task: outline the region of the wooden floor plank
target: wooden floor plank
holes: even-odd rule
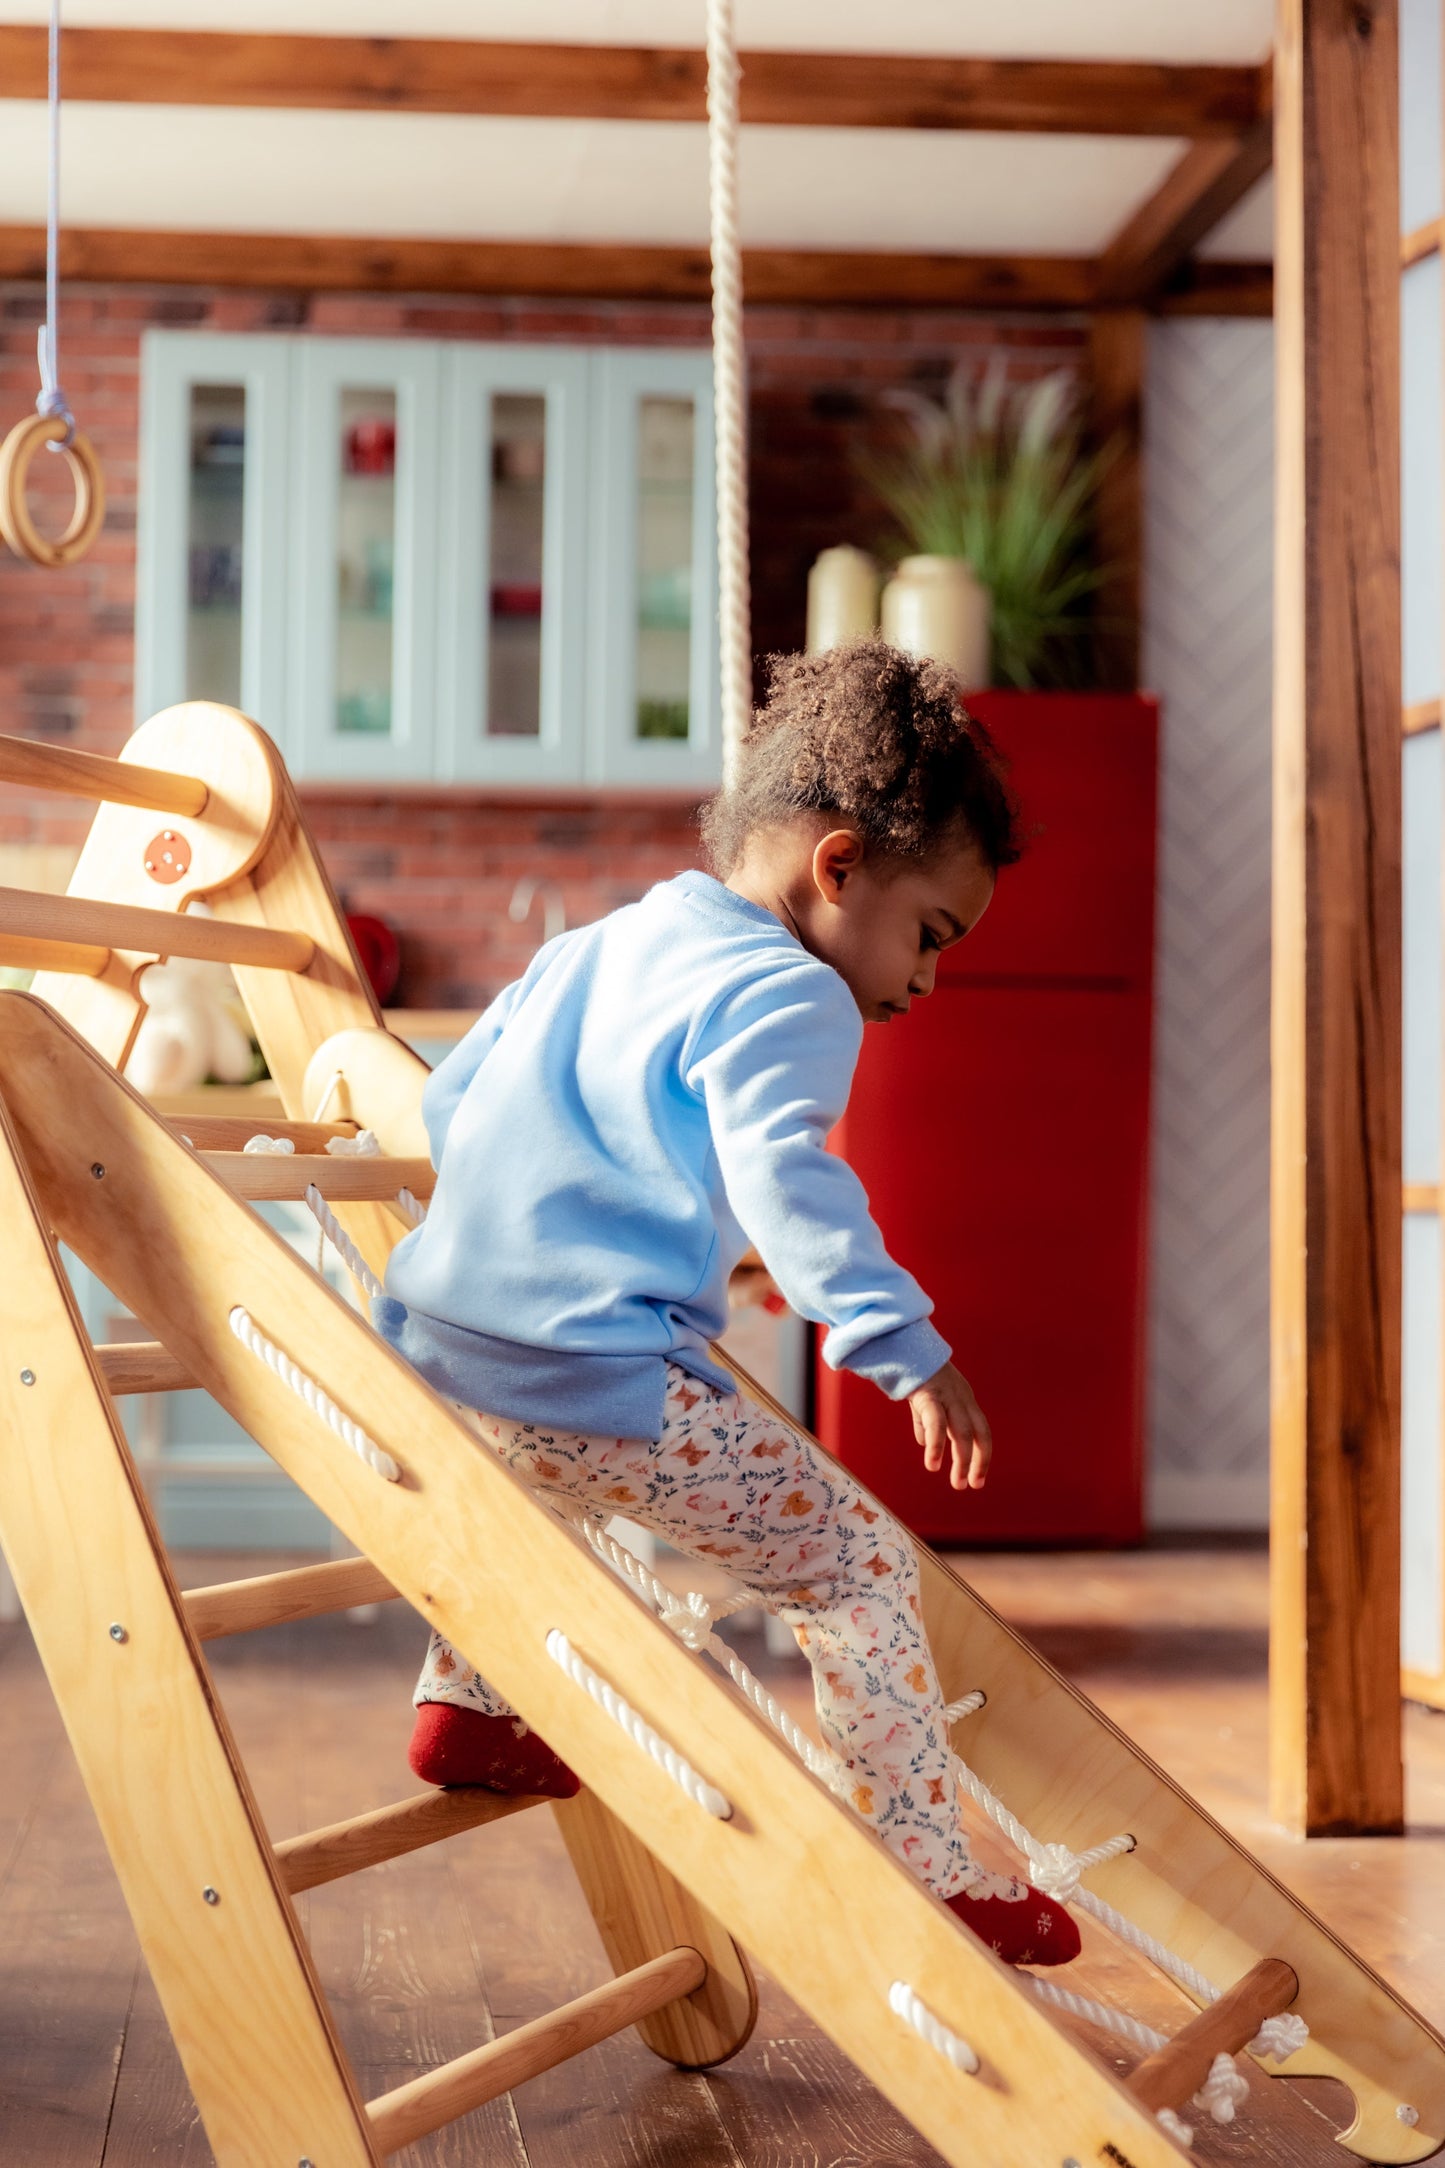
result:
[[[1407,1726],[1413,1828],[1407,1839],[1299,1843],[1269,1825],[1265,1809],[1265,1579],[1262,1553],[1242,1552],[969,1560],[968,1574],[1008,1614],[1437,2022],[1445,2022],[1445,1718],[1412,1710]],[[24,1626],[0,1630],[0,2160],[37,2168],[207,2168],[210,2156]],[[340,2029],[371,2094],[533,2017],[606,1977],[606,1963],[549,1816],[540,1813],[482,1829],[300,1899]],[[412,2150],[417,2168],[726,2168],[932,2168],[937,2158],[773,1983],[763,1980],[759,2032],[739,2059],[707,2078],[674,2073],[626,2034]],[[388,1606],[370,1627],[336,1616],[216,1644],[207,1651],[273,1835],[286,1835],[414,1792],[404,1753],[424,1630],[401,1606]],[[1232,2127],[1196,2119],[1196,2152],[1215,2168],[1247,2160],[1264,2168],[1337,2168],[1338,2089],[1258,2078],[1257,2100]],[[1092,1929],[1077,1978],[1170,2031],[1187,2013],[1181,1997]],[[768,1664],[754,1635],[745,1653],[800,1714],[808,1704],[806,1675],[796,1664]],[[225,1578],[275,1562],[207,1559],[190,1579]]]

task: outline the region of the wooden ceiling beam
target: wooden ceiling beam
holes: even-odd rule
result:
[[[1098,300],[1118,305],[1148,304],[1181,268],[1203,240],[1269,170],[1272,162],[1272,122],[1266,115],[1235,141],[1213,140],[1192,143],[1153,194],[1132,215],[1100,257]]]
[[[79,101],[400,111],[569,118],[701,121],[705,115],[705,60],[701,49],[604,47],[474,41],[72,27],[62,32],[65,95]],[[1232,138],[1249,129],[1260,113],[1259,71],[1249,66],[766,52],[742,55],[742,118],[749,123]],[[9,97],[44,97],[46,33],[42,25],[0,25],[0,85]]]
[[[66,280],[290,289],[708,301],[711,275],[706,245],[691,247],[199,232],[67,227],[61,233],[61,274]],[[1027,310],[1079,310],[1088,304],[1094,272],[1088,258],[763,249],[744,250],[745,293],[748,301]],[[44,228],[0,225],[0,279],[39,279],[44,275]]]

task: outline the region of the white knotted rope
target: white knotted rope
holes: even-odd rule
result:
[[[316,1184],[311,1182],[305,1190],[304,1200],[326,1239],[361,1286],[369,1300],[374,1300],[384,1292],[382,1283],[372,1271],[362,1254],[344,1229]]]
[[[1186,2148],[1192,2147],[1194,2135],[1192,2127],[1186,2124],[1174,2110],[1166,2107],[1157,2111],[1156,2119],[1162,2129]]]
[[[722,775],[725,789],[735,782],[739,750],[753,710],[746,456],[746,396],[742,301],[742,263],[738,207],[739,69],[735,45],[732,0],[707,0],[707,91],[714,390],[714,411],[722,730]]]
[[[1255,2037],[1248,2045],[1248,2052],[1260,2059],[1271,2059],[1282,2063],[1304,2046],[1309,2038],[1309,2027],[1297,2013],[1286,2012],[1266,2019]]]
[[[945,1706],[942,1712],[944,1722],[950,1724],[976,1712],[986,1705],[987,1695],[980,1690],[976,1690]]]
[[[1216,2054],[1204,2083],[1194,2096],[1195,2104],[1206,2110],[1216,2123],[1226,2124],[1234,2120],[1236,2111],[1249,2097],[1249,2086],[1229,2053],[1221,2051]]]
[[[381,1145],[375,1134],[368,1129],[363,1128],[355,1136],[340,1136],[327,1139],[325,1148],[328,1155],[341,1157],[359,1157],[368,1158],[381,1156]]]
[[[361,1460],[389,1482],[400,1480],[400,1466],[356,1422],[342,1411],[313,1377],[303,1370],[258,1328],[244,1307],[238,1305],[230,1311],[228,1321],[235,1337],[314,1412]]]
[[[630,1739],[653,1759],[690,1799],[718,1820],[731,1820],[733,1810],[725,1795],[710,1783],[621,1696],[606,1680],[580,1657],[561,1630],[554,1628],[547,1633],[545,1645],[549,1656],[624,1732]]]
[[[242,1147],[242,1156],[292,1156],[295,1151],[294,1140],[284,1137],[273,1137],[264,1133],[256,1133],[246,1140]]]
[[[897,1979],[890,1987],[888,1999],[890,2009],[913,2029],[926,2043],[958,2069],[969,2074],[976,2073],[980,2066],[978,2056],[969,2043],[941,2022],[921,1999],[909,1983]]]
[[[397,1192],[396,1203],[413,1227],[421,1226],[427,1216],[427,1206],[415,1197],[414,1193],[406,1186]]]
[[[1020,1970],[1016,1976],[1027,1981],[1037,1998],[1047,2005],[1077,2017],[1139,2048],[1147,2055],[1168,2045],[1167,2036],[1111,2006],[1077,1994],[1051,1980]]]

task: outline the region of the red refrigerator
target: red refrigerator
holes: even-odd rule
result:
[[[934,994],[896,1024],[868,1027],[849,1108],[832,1141],[859,1173],[892,1253],[933,1295],[936,1319],[993,1427],[997,1450],[987,1489],[961,1495],[924,1471],[906,1405],[890,1405],[873,1386],[816,1364],[818,1434],[918,1533],[935,1544],[1130,1543],[1142,1534],[1148,1162],[1156,820],[1157,706],[1141,696],[989,693],[970,700],[1008,757],[1029,843],[1023,862],[1003,872],[992,904],[977,932],[941,957]]]

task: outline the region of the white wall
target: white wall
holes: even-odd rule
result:
[[[1265,320],[1161,320],[1151,327],[1145,418],[1145,571],[1143,683],[1161,697],[1163,735],[1155,1089],[1148,1511],[1154,1527],[1262,1527],[1267,1524],[1270,760],[1273,401],[1272,325]]]

